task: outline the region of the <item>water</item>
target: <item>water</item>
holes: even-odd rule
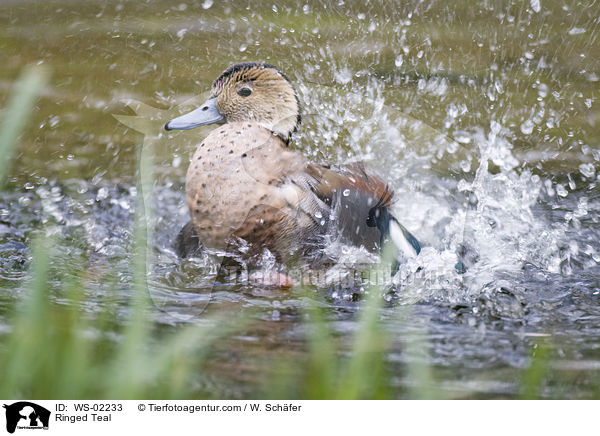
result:
[[[129,268],[138,176],[136,165],[139,147],[150,144],[148,134],[178,112],[177,106],[208,89],[212,80],[232,62],[261,59],[278,65],[298,89],[305,116],[294,146],[316,161],[342,163],[362,160],[388,178],[397,194],[394,213],[426,245],[416,262],[403,265],[394,279],[397,289],[380,315],[394,342],[388,357],[397,396],[413,383],[403,368],[416,358],[406,349],[415,336],[423,336],[427,358],[436,370],[436,388],[452,397],[512,397],[518,393],[520,372],[539,343],[549,348],[549,366],[557,377],[544,392],[549,397],[585,398],[594,395],[591,387],[600,370],[600,187],[600,114],[597,101],[599,75],[598,4],[576,7],[546,1],[502,6],[491,1],[449,7],[443,2],[365,5],[353,2],[301,5],[265,2],[241,7],[232,3],[151,1],[146,4],[26,1],[0,6],[0,46],[4,55],[0,85],[0,106],[24,64],[43,63],[54,73],[23,138],[8,189],[0,195],[0,307],[22,297],[33,236],[42,231],[58,234],[60,267],[85,265],[87,311],[101,310],[109,300],[125,306],[131,287]],[[188,217],[183,192],[185,171],[194,146],[211,128],[153,138],[155,173],[152,196],[155,207],[149,289],[156,306],[156,321],[166,328],[196,321],[210,310],[256,311],[254,324],[224,346],[219,383],[213,392],[237,398],[252,392],[274,358],[303,354],[302,297],[290,290],[272,290],[259,285],[227,283],[214,287],[215,258],[180,261],[171,247],[175,236]],[[342,350],[356,327],[359,289],[333,285],[331,279],[319,289],[328,298],[328,319]],[[336,253],[343,265],[374,260],[339,246]],[[129,129],[111,116],[135,114],[141,117]],[[0,332],[9,329],[6,310],[0,308]],[[468,270],[462,275],[455,269],[459,252]],[[128,109],[125,101],[142,101],[146,106]],[[341,266],[331,274],[335,280],[349,271]],[[264,268],[274,267],[267,257]]]

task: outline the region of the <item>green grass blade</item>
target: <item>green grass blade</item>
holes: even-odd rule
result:
[[[47,343],[51,342],[50,316],[48,300],[47,278],[49,267],[49,247],[53,244],[40,238],[33,243],[33,254],[32,277],[29,284],[29,293],[21,305],[17,307],[11,324],[12,330],[7,346],[3,353],[3,362],[1,366],[4,382],[0,384],[0,395],[4,398],[14,398],[20,395],[26,397],[31,393],[24,390],[31,388],[31,374],[42,374],[44,361],[39,356],[39,349],[43,350]]]
[[[532,349],[530,364],[527,368],[524,369],[521,376],[520,391],[520,398],[523,399],[533,400],[542,398],[544,385],[548,372],[549,362],[550,358],[549,353],[550,347],[549,343],[543,341],[535,345],[537,346]]]
[[[383,294],[385,290],[381,283],[382,278],[384,283],[389,276],[391,261],[396,250],[390,243],[384,247],[381,257],[381,262],[369,272],[369,284],[366,301],[363,302],[358,322],[358,329],[353,339],[352,354],[344,373],[345,375],[338,393],[339,399],[371,399],[388,397],[386,363],[386,353],[389,347],[389,341],[386,333],[382,328],[380,321],[381,311],[384,301]]]
[[[48,74],[45,68],[35,66],[27,68],[18,82],[10,98],[8,105],[5,109],[3,119],[0,125],[0,189],[3,187],[9,172],[13,156],[19,135],[24,129],[31,112],[34,104],[41,90],[46,83]]]

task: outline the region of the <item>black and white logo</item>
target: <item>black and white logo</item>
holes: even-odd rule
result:
[[[7,405],[2,405],[6,410],[6,428],[9,433],[14,433],[16,429],[48,429],[49,421],[51,412],[43,407],[31,402],[22,401]]]

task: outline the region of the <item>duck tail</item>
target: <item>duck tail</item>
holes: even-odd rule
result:
[[[417,239],[391,214],[385,205],[379,204],[371,211],[368,223],[369,226],[377,227],[380,233],[381,240],[380,245],[382,248],[391,242],[395,249],[394,258],[392,266],[393,273],[397,271],[400,259],[409,259],[417,257],[421,250],[421,245]]]
[[[405,227],[400,224],[396,218],[390,215],[389,232],[389,236],[396,247],[406,258],[413,258],[419,255],[421,250],[421,246],[419,242]]]

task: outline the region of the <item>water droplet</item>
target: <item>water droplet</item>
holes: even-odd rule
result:
[[[345,67],[340,70],[335,72],[334,71],[334,76],[337,82],[341,84],[345,84],[349,83],[352,79],[352,74],[350,70]]]
[[[541,9],[540,0],[530,0],[530,5],[533,11],[537,13],[540,12]]]
[[[395,60],[395,66],[397,67],[401,67],[403,63],[403,55],[398,55]]]
[[[181,162],[181,157],[177,155],[175,155],[172,162],[172,166],[175,168],[178,168],[180,166]]]
[[[104,187],[103,187],[99,189],[96,198],[96,200],[99,201],[105,200],[108,196],[108,189]]]
[[[579,247],[577,242],[573,240],[572,240],[570,241],[569,242],[569,251],[574,255],[578,254],[579,250]]]
[[[349,189],[345,189],[342,193],[343,196],[346,197],[350,195],[350,191]]]
[[[185,29],[179,29],[181,30],[177,31],[176,36],[181,40],[187,32],[187,29],[183,28]]]
[[[595,169],[593,164],[589,163],[587,163],[579,165],[579,169],[580,171],[585,177],[592,178],[595,176]]]
[[[522,133],[528,135],[532,133],[533,131],[534,125],[532,121],[531,120],[527,120],[521,124],[520,129]]]
[[[471,184],[463,179],[461,179],[458,184],[457,187],[457,189],[461,192],[467,191],[471,190],[472,187]]]
[[[205,0],[202,5],[202,8],[205,9],[209,9],[213,4],[213,0]]]
[[[247,47],[247,45],[246,44],[242,44],[239,48],[239,51],[242,52],[246,51]]]
[[[568,192],[566,188],[562,184],[558,184],[556,187],[556,191],[558,195],[562,197],[566,197],[568,194]]]
[[[472,141],[471,135],[468,131],[457,130],[453,132],[453,136],[456,141],[462,144],[468,144]]]

